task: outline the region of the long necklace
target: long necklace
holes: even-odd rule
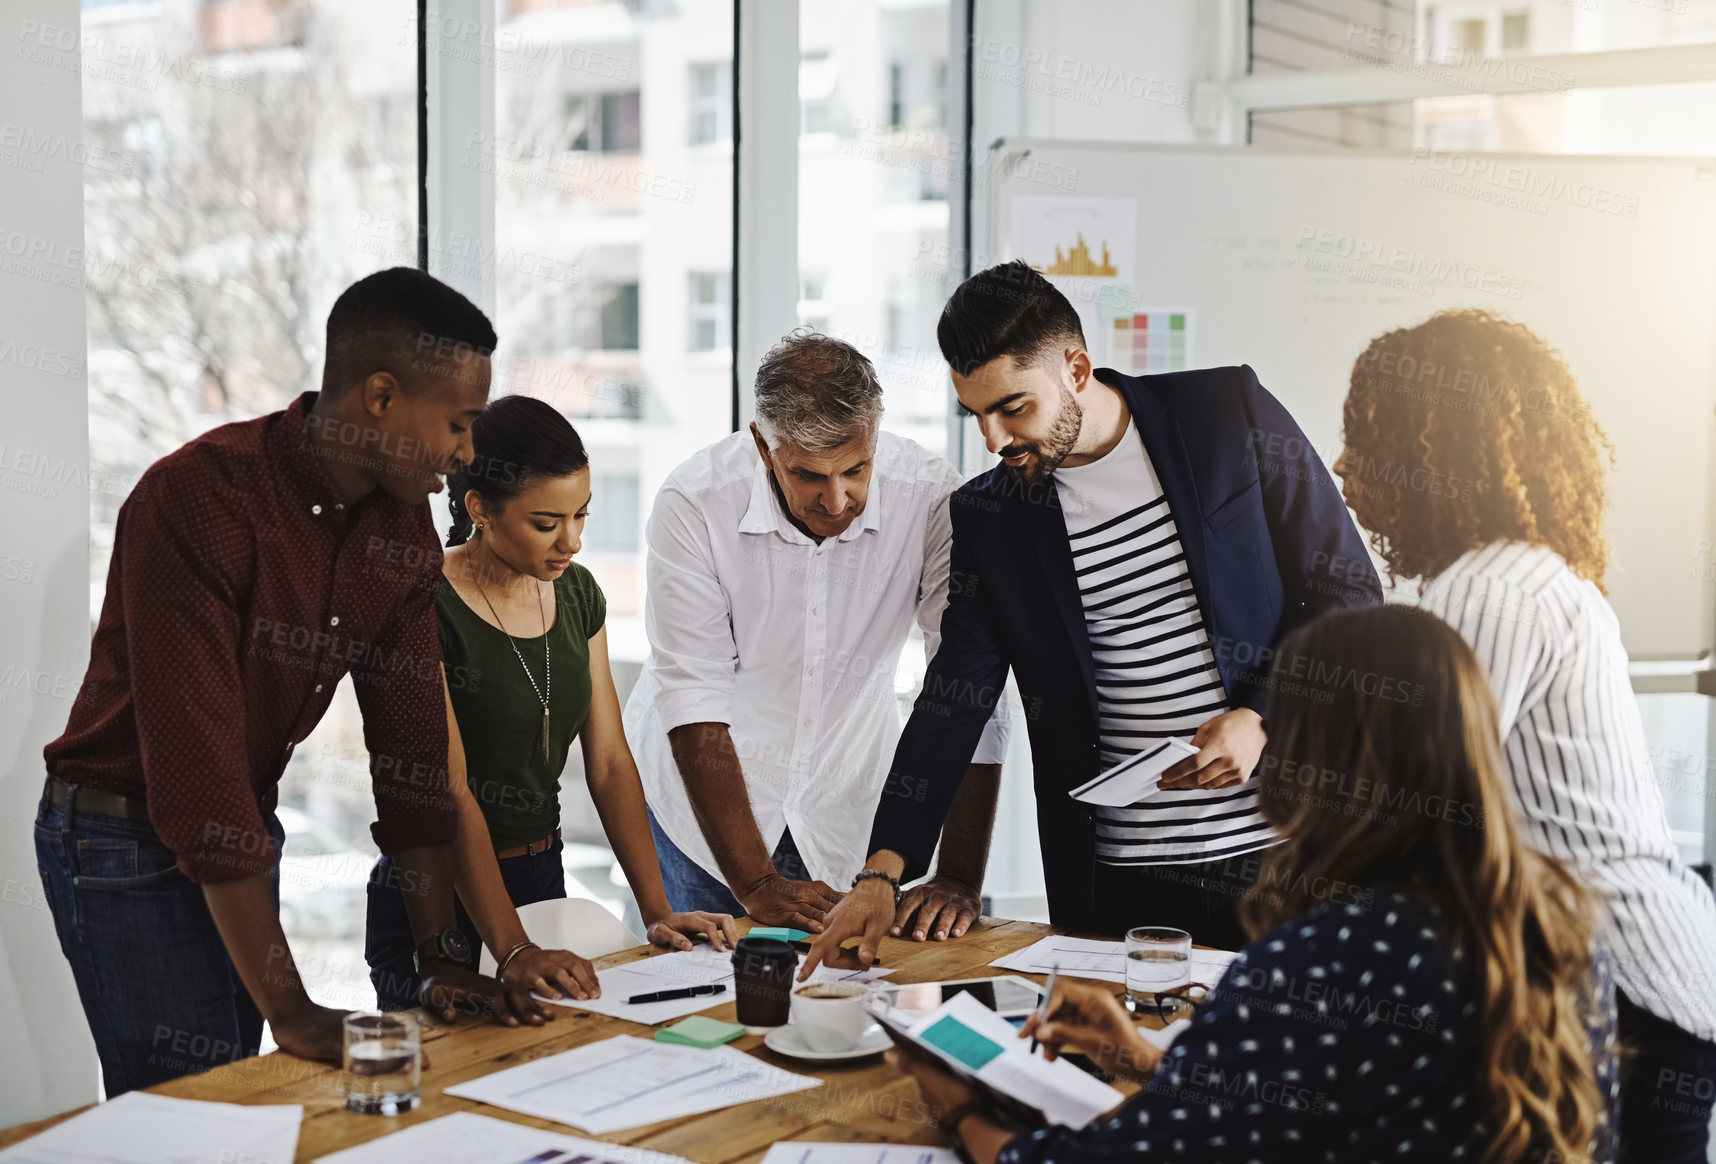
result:
[[[540,585],[538,585],[539,609],[541,616],[545,657],[545,673],[543,686],[539,688],[529,670],[516,643],[505,627],[482,585],[480,578],[473,577],[479,591],[499,627],[507,638],[542,707],[541,735],[540,740],[542,761],[546,764],[550,762],[550,701],[551,689],[550,644],[547,635],[546,615]]]

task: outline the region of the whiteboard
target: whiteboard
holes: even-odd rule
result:
[[[1453,307],[1478,306],[1527,324],[1562,352],[1616,450],[1608,523],[1611,562],[1605,581],[1633,659],[1698,659],[1716,645],[1716,467],[1716,164],[1708,160],[1483,154],[1283,153],[1244,147],[1150,146],[1013,139],[992,146],[983,231],[998,262],[1033,244],[1009,237],[1044,206],[1064,205],[1077,220],[1081,199],[1091,199],[1090,223],[1112,222],[1116,198],[1136,207],[1130,254],[1103,257],[1097,238],[1085,239],[1091,256],[1066,254],[1069,271],[1120,269],[1138,306],[1185,310],[1193,368],[1247,363],[1291,411],[1328,465],[1339,454],[1342,405],[1354,361],[1373,336]],[[1112,280],[1071,275],[1060,281],[1083,314]],[[1088,337],[1097,363],[1105,363],[1107,337]]]

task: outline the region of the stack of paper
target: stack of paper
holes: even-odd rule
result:
[[[177,1099],[133,1090],[0,1152],[4,1164],[68,1164],[75,1161],[99,1161],[103,1164],[158,1164],[162,1161],[196,1162],[244,1161],[248,1164],[290,1164],[295,1155],[302,1112],[302,1105],[246,1105]]]
[[[468,1112],[461,1112],[434,1119],[360,1145],[318,1158],[317,1164],[396,1164],[402,1160],[418,1164],[687,1164],[684,1158],[638,1148],[580,1139]]]
[[[1130,756],[1094,779],[1072,790],[1069,794],[1072,798],[1088,804],[1110,807],[1125,807],[1145,801],[1157,794],[1162,774],[1180,760],[1198,755],[1198,750],[1187,741],[1169,738]]]
[[[726,1046],[703,1049],[659,1043],[621,1035],[516,1066],[444,1089],[444,1094],[466,1098],[602,1134],[818,1087],[823,1080],[786,1071]]]
[[[956,1067],[998,1091],[1042,1112],[1049,1122],[1077,1128],[1121,1103],[1122,1094],[1061,1058],[1052,1062],[1033,1052],[1010,1023],[964,992],[909,1025],[908,1033]]]
[[[744,1035],[747,1028],[739,1024],[722,1022],[702,1015],[693,1015],[672,1026],[656,1031],[655,1040],[664,1043],[708,1048],[730,1042]]]
[[[1003,956],[990,963],[994,967],[1032,974],[1046,975],[1056,968],[1064,975],[1125,983],[1125,942],[1058,937],[1043,938],[1028,947]],[[1237,956],[1235,952],[1194,948],[1190,954],[1190,980],[1214,989]]]
[[[597,971],[602,993],[600,999],[580,1001],[571,999],[548,1000],[562,1005],[648,1025],[668,1022],[734,1001],[734,976],[730,952],[701,947],[693,950],[661,954]],[[633,1005],[626,1000],[636,995],[710,984],[726,984],[724,993]],[[861,972],[819,966],[808,982],[845,980],[871,982],[893,972],[892,968],[873,968]]]

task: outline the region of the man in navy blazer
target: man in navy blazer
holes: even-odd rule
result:
[[[1328,609],[1380,601],[1380,584],[1338,488],[1291,416],[1245,366],[1136,377],[1092,367],[1076,313],[1059,290],[1021,261],[988,269],[963,283],[945,307],[937,333],[963,409],[975,415],[998,465],[952,495],[952,578],[940,646],[899,744],[873,826],[870,859],[819,935],[801,978],[817,964],[870,965],[880,938],[904,922],[899,883],[924,875],[939,839],[945,848],[987,846],[988,837],[940,835],[973,749],[1011,670],[1022,698],[1033,757],[1040,834],[1051,919],[1060,927],[1115,932],[1129,925],[1181,922],[1199,941],[1236,948],[1245,941],[1232,912],[1257,863],[1242,856],[1274,841],[1251,816],[1273,647],[1288,631]],[[1168,769],[1160,786],[1172,792],[1134,810],[1094,810],[1067,795],[1122,757],[1169,733],[1189,739],[1199,752]],[[977,886],[950,886],[936,880],[944,910],[920,912],[916,938],[959,936],[976,916]],[[1182,612],[1138,631],[1170,601]],[[1163,800],[1185,805],[1164,816],[1148,816]],[[1142,688],[1156,703],[1127,700]],[[861,937],[855,956],[839,943]],[[1124,607],[1141,617],[1105,618]]]

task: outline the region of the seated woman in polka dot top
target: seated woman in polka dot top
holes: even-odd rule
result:
[[[1110,988],[1066,981],[1055,989],[1047,1022],[1028,1021],[1020,1037],[1036,1035],[1048,1052],[1080,1051],[1114,1074],[1144,1081],[1144,1089],[1108,1117],[1077,1130],[1063,1127],[1016,1135],[988,1120],[954,1078],[890,1051],[890,1060],[914,1074],[946,1133],[980,1164],[1162,1159],[1215,1164],[1297,1161],[1612,1161],[1614,1093],[1613,985],[1590,953],[1591,902],[1557,862],[1521,846],[1504,797],[1496,715],[1483,670],[1470,649],[1445,623],[1412,608],[1386,606],[1337,611],[1294,633],[1280,648],[1272,681],[1269,748],[1259,767],[1263,813],[1287,840],[1269,851],[1240,913],[1253,939],[1165,1056],[1140,1038]]]

